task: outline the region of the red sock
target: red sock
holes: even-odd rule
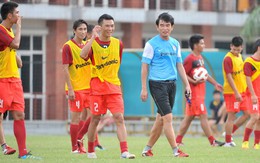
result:
[[[94,142],[88,142],[88,153],[92,153],[95,152],[94,147]]]
[[[259,144],[260,140],[260,130],[255,130],[254,133],[255,137],[255,141],[254,144]]]
[[[232,133],[233,134],[238,128],[238,126],[234,124],[233,126]]]
[[[95,146],[100,145],[98,137],[98,135],[97,133],[95,139],[94,144]]]
[[[253,130],[249,128],[245,128],[244,135],[243,143],[245,141],[249,141],[249,138]]]
[[[208,139],[211,145],[214,143],[215,138],[213,136],[209,136]]]
[[[128,151],[128,146],[126,141],[122,142],[120,142],[120,145],[121,153]]]
[[[226,143],[231,143],[232,139],[231,141],[232,137],[231,135],[226,135],[225,138]]]
[[[86,121],[80,120],[78,128],[78,133],[79,133],[85,122]]]
[[[183,136],[181,135],[177,135],[176,139],[176,143],[182,143]]]
[[[88,131],[88,129],[91,119],[91,117],[89,117],[85,122],[83,126],[81,128],[78,134],[78,139],[81,140]]]
[[[27,154],[26,143],[26,132],[24,120],[14,120],[13,126],[14,134],[15,135],[18,146],[19,152],[19,156],[23,156],[23,155]]]
[[[76,124],[70,124],[70,133],[71,139],[72,151],[77,150],[78,147],[77,144],[78,128],[78,126],[80,125]]]

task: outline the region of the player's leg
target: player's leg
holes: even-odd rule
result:
[[[16,150],[10,147],[6,144],[4,133],[3,124],[3,115],[4,114],[0,113],[0,143],[2,150],[3,154],[6,155],[10,155],[15,153],[16,151]]]
[[[228,116],[226,121],[225,130],[226,133],[225,138],[225,142],[226,142],[225,146],[228,147],[233,145],[231,145],[232,139],[232,135],[231,135],[232,133],[234,122],[236,118],[235,112],[228,112],[227,114]]]
[[[78,146],[77,140],[79,127],[80,115],[81,112],[77,112],[72,110],[70,112],[71,116],[70,131],[71,143],[72,149],[72,153],[80,153]]]
[[[238,118],[235,122],[233,126],[232,133],[232,134],[241,126],[247,121],[250,116],[250,115],[247,110],[241,112],[243,112],[243,115]]]
[[[176,141],[178,145],[183,145],[183,144],[182,140],[188,129],[191,123],[195,116],[185,115],[184,119],[182,120],[180,124],[180,128],[178,134],[176,138]]]
[[[259,118],[256,123],[254,131],[255,138],[254,143],[254,149],[260,149],[260,144],[259,146],[260,138],[260,118]]]

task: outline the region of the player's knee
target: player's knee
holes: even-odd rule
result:
[[[124,123],[124,118],[122,114],[114,114],[113,116],[116,123],[119,124],[117,123],[121,124],[119,123]]]

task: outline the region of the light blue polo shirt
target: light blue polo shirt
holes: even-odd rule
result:
[[[149,72],[148,79],[153,80],[177,80],[177,63],[182,63],[181,52],[180,46],[178,41],[175,39],[169,36],[169,40],[163,40],[160,36],[159,34],[148,41],[145,46],[142,58],[142,62],[148,64],[149,66]]]

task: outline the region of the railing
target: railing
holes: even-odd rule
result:
[[[138,0],[140,1],[134,0],[11,0],[15,2],[22,4],[38,4],[61,5],[68,5],[78,7],[92,7],[115,8],[127,8],[130,6],[134,6],[134,8],[142,8],[146,10],[146,11],[151,10],[180,10],[197,11],[201,11],[200,7],[199,0]],[[208,10],[215,12],[250,12],[257,5],[257,1],[251,0],[210,0],[213,2],[207,4],[211,4]],[[10,0],[0,0],[0,3],[2,3]]]

